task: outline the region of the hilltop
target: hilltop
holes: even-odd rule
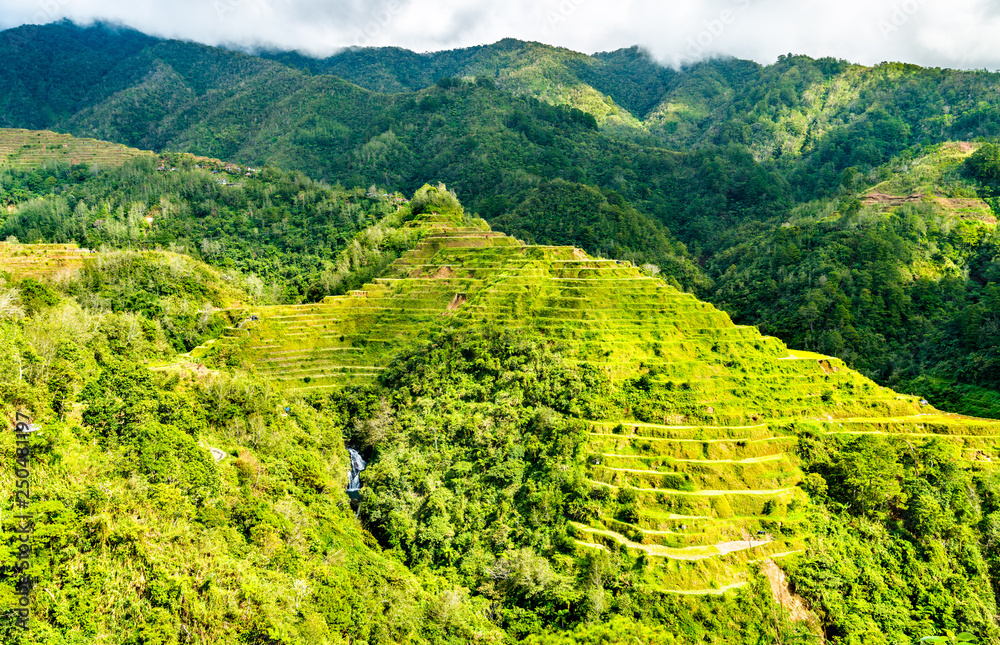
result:
[[[370,450],[371,466],[362,476],[361,516],[369,518],[383,542],[394,546],[412,563],[435,561],[454,549],[460,561],[476,549],[469,517],[500,518],[490,479],[472,477],[498,459],[530,459],[509,447],[471,448],[461,419],[468,414],[510,414],[492,406],[521,353],[537,341],[554,364],[581,371],[573,399],[538,398],[529,383],[511,405],[550,409],[550,426],[575,433],[571,452],[554,453],[543,443],[533,448],[553,462],[508,481],[516,488],[540,485],[560,466],[583,470],[562,483],[568,519],[549,515],[546,546],[585,559],[594,550],[627,556],[636,593],[711,597],[758,582],[764,570],[776,581],[786,567],[802,585],[814,574],[813,535],[822,523],[809,512],[815,465],[800,448],[804,440],[842,446],[845,451],[870,449],[861,437],[949,446],[948,453],[978,465],[991,460],[1000,423],[943,413],[918,400],[881,388],[830,356],[788,349],[778,340],[732,323],[724,313],[622,262],[591,257],[574,247],[531,246],[490,230],[481,222],[428,209],[399,225],[419,240],[376,278],[356,290],[309,305],[256,307],[235,334],[191,354],[211,363],[213,354],[244,363],[289,392],[338,406],[357,397],[351,439]],[[456,496],[440,502],[414,478],[397,471],[398,461],[423,461]],[[409,508],[417,535],[430,529],[425,509],[439,502],[444,524],[436,545],[406,539],[398,504]],[[467,508],[457,495],[472,484],[480,501]],[[808,632],[820,619],[807,612],[799,629]],[[529,425],[518,430],[530,444],[538,430]],[[443,475],[459,468],[477,483]],[[523,499],[513,507],[524,514],[537,512]],[[400,427],[411,405],[422,411]],[[560,529],[571,541],[558,546]]]
[[[96,640],[220,641],[420,643],[481,642],[756,642],[763,633],[787,640],[831,633],[846,641],[864,632],[899,641],[946,629],[974,631],[985,642],[998,642],[991,531],[998,496],[994,471],[1000,422],[940,412],[921,400],[879,386],[832,356],[792,349],[660,278],[652,268],[590,255],[577,247],[529,244],[491,229],[442,185],[424,187],[342,245],[317,282],[336,294],[299,304],[261,302],[259,281],[170,252],[104,251],[84,256],[82,269],[4,278],[0,378],[5,410],[27,409],[44,428],[33,440],[39,534],[34,633],[43,639],[72,632]],[[349,445],[367,459],[355,510],[346,492]],[[43,258],[67,249],[10,243]],[[7,617],[0,625],[6,640],[20,639]],[[193,167],[155,177],[197,176]],[[10,578],[0,582],[0,598],[10,598]],[[9,456],[14,442],[8,433],[0,449]],[[872,589],[872,576],[895,581]]]

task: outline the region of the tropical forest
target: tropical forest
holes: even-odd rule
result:
[[[349,47],[324,59],[278,49],[238,50],[152,36],[119,25],[62,21],[0,31],[0,545],[0,644],[151,645],[767,644],[908,645],[919,643],[1000,643],[1000,294],[1000,73],[784,55],[768,65],[724,56],[668,67],[640,46],[592,54],[520,39],[423,54],[396,47]]]

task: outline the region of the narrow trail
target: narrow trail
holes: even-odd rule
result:
[[[867,435],[890,436],[923,437],[957,438],[966,439],[993,439],[1000,438],[1000,435],[990,434],[949,434],[945,435],[940,433],[897,432],[870,431],[829,430],[822,433],[828,435]]]
[[[601,426],[614,427],[618,425],[644,428],[651,428],[675,430],[694,430],[698,429],[717,430],[743,430],[761,428],[767,428],[769,424],[764,422],[751,425],[733,426],[693,425],[672,425],[654,424],[646,422],[630,421],[623,421],[619,423],[600,421],[594,423]]]
[[[689,459],[662,457],[645,457],[650,458],[664,459],[668,464],[672,462],[681,463],[704,464],[722,464],[726,463],[737,464],[746,464],[759,463],[771,461],[780,461],[786,457],[781,453],[776,454],[742,459],[720,459],[716,460],[704,459]],[[645,458],[641,455],[628,455],[609,453],[599,453],[604,457],[629,458],[627,459]],[[609,469],[618,470],[628,470],[624,469],[612,468],[608,467]],[[656,471],[633,471],[636,472],[658,472]]]
[[[651,441],[659,441],[679,443],[735,443],[739,442],[750,443],[758,443],[772,441],[797,441],[799,437],[793,436],[777,436],[758,439],[738,438],[705,439],[656,437],[630,434],[626,435],[620,435],[608,433],[598,433],[590,432],[588,436],[597,437]]]
[[[728,591],[746,586],[747,581],[743,581],[730,584],[722,587],[690,590],[666,589],[660,589],[659,592],[684,595],[723,595]]]
[[[719,542],[715,544],[685,547],[667,547],[660,545],[647,545],[634,542],[614,531],[586,526],[572,521],[571,525],[581,532],[605,536],[629,548],[642,550],[652,555],[677,560],[695,561],[708,559],[769,544],[774,540],[770,538],[763,540],[739,540]]]
[[[607,547],[603,545],[594,543],[586,542],[577,540],[576,543],[583,546],[600,550],[608,551]]]
[[[630,486],[623,487],[594,480],[587,480],[594,484],[599,485],[614,489],[627,488],[641,492],[659,493],[672,495],[695,496],[749,495],[778,495],[789,492],[794,489],[792,487],[769,490],[711,490],[689,491],[680,491],[668,489],[659,489],[632,487]]]

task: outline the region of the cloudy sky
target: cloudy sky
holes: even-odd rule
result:
[[[347,45],[394,45],[421,51],[448,49],[493,42],[508,36],[562,46],[589,53],[640,44],[664,63],[674,65],[718,53],[770,63],[783,53],[831,56],[869,65],[888,60],[935,66],[1000,69],[1000,0],[539,0],[162,0],[0,0],[0,28],[68,18],[80,23],[103,20],[121,23],[154,35],[245,47],[266,46],[300,50],[315,55],[328,55]]]

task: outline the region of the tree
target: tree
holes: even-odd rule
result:
[[[902,500],[903,493],[900,481],[903,475],[903,467],[898,458],[899,454],[892,442],[876,437],[865,436],[855,440],[840,451],[835,457],[831,489],[838,490],[840,498],[856,510],[876,519],[884,517],[889,506]]]

